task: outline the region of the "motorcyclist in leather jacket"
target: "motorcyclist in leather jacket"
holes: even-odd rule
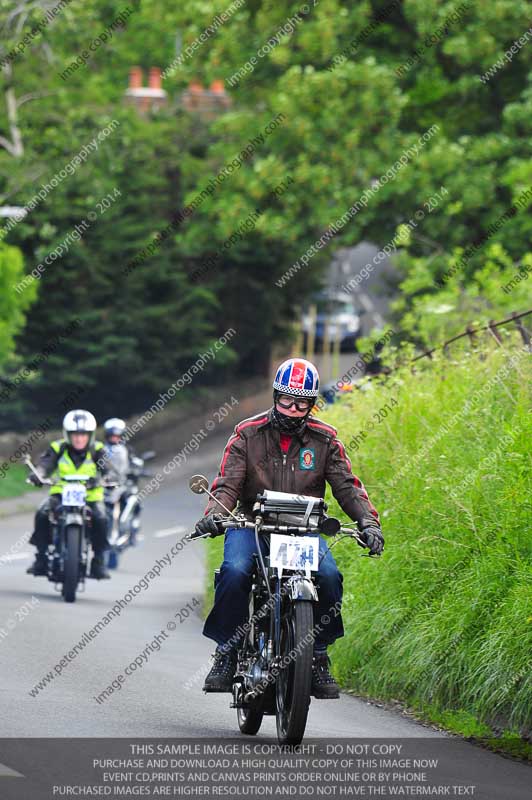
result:
[[[309,415],[319,393],[319,375],[314,365],[303,359],[289,359],[279,366],[273,385],[273,408],[237,424],[225,448],[218,474],[211,488],[212,494],[231,511],[239,502],[239,510],[249,514],[257,493],[270,489],[324,497],[326,481],[343,510],[358,523],[362,538],[372,554],[381,555],[384,544],[378,513],[371,503],[362,482],[353,474],[344,446],[337,436],[335,428]],[[255,540],[251,529],[234,527],[225,530],[224,557],[216,589],[214,606],[205,623],[203,634],[217,643],[213,666],[205,680],[204,691],[230,692],[236,663],[236,645],[233,633],[245,622],[253,567]],[[341,616],[329,615],[329,622],[315,638],[312,692],[317,699],[339,697],[338,686],[330,674],[327,647],[344,634]],[[327,610],[342,599],[342,576],[324,540],[320,536],[320,567],[317,574],[319,602],[315,608],[315,618],[327,617]],[[215,536],[223,532],[219,527],[220,507],[210,498],[203,518],[196,524],[196,532]]]

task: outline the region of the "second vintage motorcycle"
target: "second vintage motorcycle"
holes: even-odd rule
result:
[[[125,549],[136,545],[140,527],[141,504],[139,497],[139,483],[141,477],[150,477],[151,473],[144,469],[145,462],[154,458],[156,454],[152,451],[148,451],[139,456],[130,456],[130,466],[124,486],[114,485],[105,490],[105,502],[108,525],[108,534],[109,548],[106,553],[107,565],[110,570],[118,567],[120,555]]]
[[[91,524],[91,511],[86,500],[87,487],[89,489],[93,478],[82,475],[67,476],[62,477],[63,487],[60,504],[50,515],[52,541],[47,550],[48,566],[47,578],[55,584],[55,588],[60,591],[65,602],[75,603],[77,590],[84,589],[88,570],[90,546],[89,528]],[[48,478],[41,477],[28,456],[24,462],[38,479],[41,486],[52,486],[55,482]]]

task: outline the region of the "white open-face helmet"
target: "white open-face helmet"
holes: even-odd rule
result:
[[[71,437],[73,433],[89,433],[89,446],[93,444],[97,425],[96,420],[92,413],[81,409],[76,409],[68,412],[65,416],[63,422],[63,438],[70,444],[72,444]]]
[[[112,435],[122,436],[126,429],[126,425],[125,421],[119,418],[109,418],[104,424],[104,432],[106,440]]]

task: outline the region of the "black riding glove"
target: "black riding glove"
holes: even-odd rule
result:
[[[384,548],[384,540],[381,529],[375,525],[367,525],[361,532],[361,538],[365,543],[369,549],[369,555],[380,555]]]
[[[36,486],[40,487],[43,485],[40,477],[33,473],[30,473],[27,479],[28,481],[29,482]]]
[[[195,535],[198,536],[209,534],[211,538],[220,535],[224,532],[220,524],[221,520],[220,515],[210,514],[209,515],[202,517],[197,523],[195,527]]]

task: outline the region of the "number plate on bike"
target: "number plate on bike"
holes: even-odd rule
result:
[[[64,487],[62,493],[62,503],[66,506],[81,506],[85,505],[86,497],[86,487],[82,484],[72,483]]]
[[[310,571],[317,571],[319,563],[319,537],[315,536],[293,536],[277,534],[272,534],[270,540],[270,566],[276,568]]]

